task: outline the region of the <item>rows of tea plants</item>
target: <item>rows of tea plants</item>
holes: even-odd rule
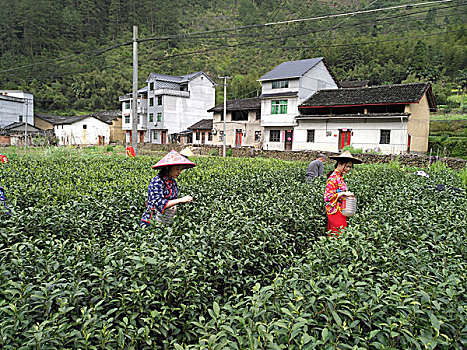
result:
[[[361,166],[352,172],[347,183],[358,196],[359,209],[342,240],[330,240],[324,234],[326,223],[322,198],[325,179],[309,184],[303,182],[306,163],[267,159],[223,159],[215,157],[195,158],[198,167],[183,172],[179,180],[182,195],[189,194],[195,197],[193,203],[181,205],[171,227],[153,225],[144,231],[138,227],[149,181],[156,174],[151,167],[158,159],[149,157],[128,158],[117,156],[76,157],[69,154],[60,157],[10,157],[13,161],[0,167],[0,184],[5,188],[12,215],[0,214],[0,342],[4,349],[155,349],[233,349],[300,348],[337,349],[462,348],[467,343],[466,276],[466,221],[465,189],[456,175],[443,169],[426,179],[417,177],[401,169],[385,166]],[[462,194],[433,190],[437,183],[460,187]]]

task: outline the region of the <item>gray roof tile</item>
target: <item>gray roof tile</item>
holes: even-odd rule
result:
[[[280,79],[294,78],[298,78],[304,75],[308,71],[312,68],[318,63],[323,60],[323,56],[318,58],[314,58],[302,60],[292,61],[283,62],[267,73],[260,78],[259,81],[275,80]]]

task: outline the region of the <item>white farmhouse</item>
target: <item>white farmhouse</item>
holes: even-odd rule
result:
[[[84,116],[64,117],[59,120],[54,121],[54,133],[58,140],[58,145],[101,145],[109,143],[110,137],[110,126],[112,122],[108,122],[101,120],[95,116],[91,115],[82,115]]]
[[[151,73],[146,81],[148,85],[138,91],[138,142],[147,142],[159,144],[164,144],[168,142],[177,142],[181,133],[187,130],[190,126],[203,119],[212,119],[212,115],[207,110],[215,104],[215,82],[204,72],[200,71],[186,75],[178,76]],[[133,99],[131,93],[120,98],[122,105],[122,112],[123,120],[122,127],[126,132],[126,142],[131,142],[132,118],[131,104]]]
[[[17,122],[21,123],[25,122],[34,125],[34,105],[33,94],[19,90],[0,90],[0,128],[10,125]]]
[[[283,62],[259,79],[262,84],[262,93],[259,97],[261,100],[261,126],[264,127],[263,148],[271,150],[292,150],[294,147],[294,134],[295,118],[298,114],[298,106],[305,100],[313,94],[322,89],[336,89],[339,87],[337,81],[326,63],[323,57],[302,60]]]
[[[386,154],[412,152],[426,152],[428,148],[428,140],[430,117],[430,110],[436,110],[436,103],[429,83],[415,83],[413,84],[404,84],[342,89],[322,90],[316,93],[302,103],[299,107],[300,114],[295,118],[296,124],[295,129],[294,150],[316,150],[334,152],[339,152],[346,146],[350,146],[364,150],[374,149]]]

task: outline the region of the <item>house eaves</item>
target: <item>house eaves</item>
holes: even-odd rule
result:
[[[314,58],[302,60],[293,61],[289,61],[283,62],[257,80],[260,82],[273,80],[286,79],[299,78],[303,76],[307,72],[323,60],[323,56],[318,58]]]

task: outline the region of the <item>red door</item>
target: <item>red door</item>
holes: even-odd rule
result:
[[[165,144],[166,143],[166,139],[167,131],[161,131],[161,144]]]
[[[340,129],[339,132],[339,151],[341,151],[345,146],[349,146],[350,145],[351,135],[351,130],[347,129]]]
[[[411,141],[411,136],[412,135],[408,134],[408,141],[407,148],[407,152],[410,153]]]
[[[242,143],[242,130],[240,129],[236,129],[236,137],[235,146],[237,147],[241,147]]]

